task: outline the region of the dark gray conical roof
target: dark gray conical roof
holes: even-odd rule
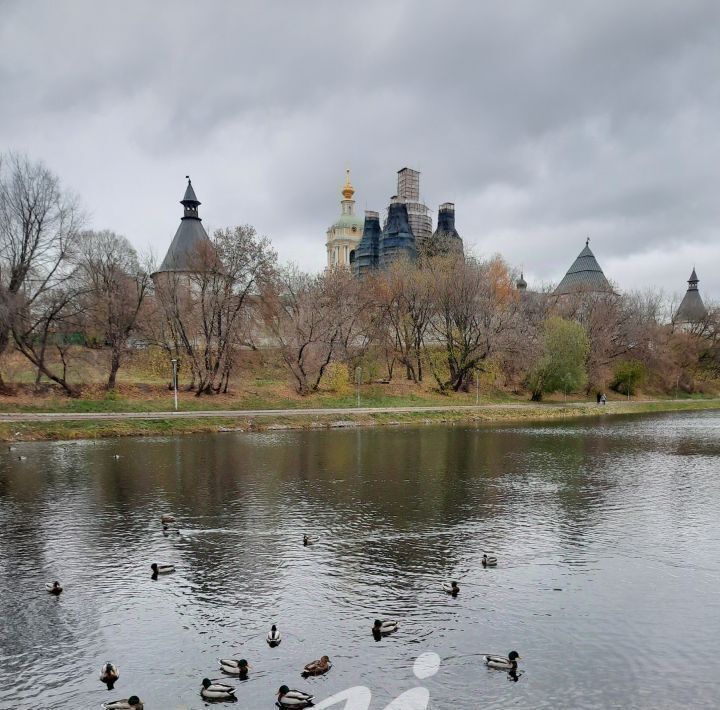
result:
[[[439,208],[437,228],[431,237],[425,244],[425,252],[428,256],[432,256],[452,254],[462,255],[464,252],[462,239],[457,231],[455,224],[455,207],[453,203],[442,203]]]
[[[415,237],[409,224],[407,208],[405,204],[400,202],[392,202],[389,207],[387,221],[380,240],[379,265],[384,268],[400,258],[405,257],[413,261],[417,258],[417,249]]]
[[[699,280],[696,273],[694,267],[688,282],[688,288],[684,297],[675,315],[675,321],[681,323],[696,323],[702,321],[707,315],[707,310],[703,302],[698,289]]]
[[[564,295],[579,290],[605,292],[611,292],[612,288],[604,274],[589,246],[588,239],[584,248],[554,291],[554,295]]]
[[[353,264],[353,273],[357,276],[362,276],[369,272],[377,269],[379,261],[379,246],[382,232],[381,232],[379,216],[378,212],[372,211],[366,211],[362,238],[355,250]]]
[[[193,204],[198,207],[201,203],[197,198],[192,185],[191,181],[188,177],[188,184],[181,204],[185,205],[186,203]]]
[[[197,198],[190,180],[181,203],[184,207],[184,214],[166,255],[157,273],[162,272],[192,272],[198,270],[198,264],[206,258],[207,254],[215,251],[198,215],[197,207],[201,204]]]

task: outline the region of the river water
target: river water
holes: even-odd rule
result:
[[[312,692],[319,701],[352,686],[367,686],[377,710],[413,687],[428,688],[428,708],[467,710],[483,708],[716,708],[720,706],[720,560],[720,412],[563,421],[532,426],[391,428],[273,433],[235,433],[167,438],[21,444],[0,454],[0,708],[98,708],[105,700],[140,695],[147,710],[206,708],[198,693],[202,677],[219,678],[218,657],[245,657],[253,667],[248,680],[237,685],[238,708],[271,709],[281,683]],[[521,653],[519,682],[483,666],[480,653],[506,654],[512,649]],[[440,671],[420,681],[413,673],[413,660],[427,651],[440,655]],[[302,680],[303,664],[326,654],[335,662],[328,676]],[[400,620],[399,632],[376,643],[369,630],[375,618]],[[122,677],[110,693],[96,676],[105,660],[114,661]],[[182,535],[164,537],[159,520],[165,511],[176,514]],[[176,573],[151,580],[151,562],[176,564]],[[278,624],[284,642],[273,650],[263,640],[272,623]],[[44,584],[57,578],[65,587],[59,599],[45,593]],[[442,593],[442,581],[460,581],[461,592],[455,599]],[[496,569],[484,569],[479,562],[484,550],[499,556]],[[302,546],[305,532],[321,537],[316,546]]]

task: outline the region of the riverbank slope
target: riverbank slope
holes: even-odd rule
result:
[[[609,402],[605,407],[586,402],[548,403],[515,402],[478,405],[416,406],[350,408],[247,410],[207,410],[172,412],[0,412],[0,441],[64,440],[129,436],[171,435],[205,432],[359,427],[366,426],[425,424],[487,424],[497,422],[541,421],[572,417],[600,417],[651,412],[720,409],[720,399],[700,399],[696,400],[650,400]]]

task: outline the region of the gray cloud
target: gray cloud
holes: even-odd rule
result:
[[[720,297],[720,247],[715,236],[720,214],[716,193],[720,175],[719,5],[714,0],[607,2],[377,1],[351,5],[324,0],[291,3],[272,0],[239,3],[133,2],[112,5],[89,0],[54,3],[27,1],[0,3],[0,87],[0,134],[5,145],[44,159],[85,201],[95,226],[124,232],[136,245],[164,253],[176,227],[185,173],[192,174],[208,227],[249,221],[272,238],[283,258],[315,270],[323,267],[325,230],[336,216],[344,167],[352,166],[359,208],[383,209],[395,187],[395,171],[407,164],[422,171],[422,191],[429,206],[454,199],[460,232],[479,253],[501,253],[537,283],[559,279],[590,234],[593,248],[607,275],[625,289],[653,285],[680,292],[694,262],[706,295]]]

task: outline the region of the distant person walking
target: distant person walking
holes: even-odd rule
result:
[[[600,405],[602,396],[600,392],[598,391],[597,390],[596,396],[597,404]]]
[[[602,405],[605,405],[607,401],[606,395],[603,393],[601,396],[600,401]]]

